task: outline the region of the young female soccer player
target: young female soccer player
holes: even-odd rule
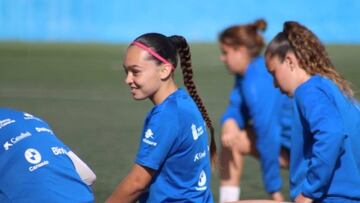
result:
[[[235,85],[230,96],[230,103],[222,118],[222,133],[221,138],[222,148],[220,174],[221,178],[220,187],[220,203],[234,201],[239,199],[240,190],[239,186],[243,165],[243,156],[247,155],[251,155],[259,158],[263,175],[263,180],[266,191],[271,194],[272,199],[282,201],[283,197],[280,191],[282,184],[280,173],[280,166],[287,167],[288,157],[288,148],[290,144],[290,140],[292,117],[292,102],[286,95],[282,95],[273,85],[273,79],[265,67],[265,59],[259,55],[264,45],[264,41],[260,33],[265,30],[266,24],[265,20],[257,20],[255,23],[235,26],[226,29],[220,34],[219,38],[220,46],[222,51],[221,60],[226,64],[229,71],[235,75]]]
[[[133,98],[137,100],[150,99],[154,105],[146,118],[135,163],[131,171],[122,181],[106,202],[132,202],[138,199],[142,202],[213,202],[210,185],[211,175],[210,157],[214,160],[216,149],[211,121],[201,100],[197,93],[192,77],[191,58],[189,46],[184,38],[180,36],[167,37],[157,33],[148,33],[137,38],[128,48],[124,62],[124,67],[126,74],[125,82],[129,85]],[[174,81],[173,74],[177,64],[177,53],[180,57],[181,67],[183,73],[184,83],[189,93],[182,89],[177,87]],[[210,129],[211,137],[210,151],[208,145],[208,138],[206,126]]]
[[[327,54],[324,46],[310,30],[297,22],[285,22],[283,31],[277,34],[268,46],[265,53],[268,70],[272,73],[279,88],[285,93],[294,98],[296,106],[296,119],[299,124],[295,130],[300,133],[293,133],[291,144],[290,173],[291,197],[296,202],[360,202],[360,117],[360,113],[348,82],[336,71]]]
[[[90,203],[94,201],[92,190],[89,186],[95,181],[96,177],[92,170],[64,144],[59,140],[46,122],[39,118],[27,113],[5,108],[0,108],[0,141],[1,145],[0,152],[0,202],[4,203],[11,202],[69,202]]]

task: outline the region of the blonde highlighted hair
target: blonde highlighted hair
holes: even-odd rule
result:
[[[349,82],[345,80],[341,74],[337,72],[335,67],[332,63],[327,53],[324,45],[320,41],[314,33],[304,26],[297,22],[289,21],[284,23],[284,27],[282,32],[279,32],[269,44],[266,49],[265,54],[268,57],[272,57],[277,56],[282,61],[284,60],[287,53],[289,52],[293,52],[298,60],[300,67],[306,71],[309,75],[313,75],[318,74],[328,78],[334,82],[344,94],[352,98],[354,94]]]

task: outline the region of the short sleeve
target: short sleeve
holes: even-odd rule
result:
[[[154,115],[150,115],[145,123],[142,135],[141,137],[139,149],[136,158],[136,163],[143,166],[156,170],[161,166],[168,156],[169,152],[174,144],[179,135],[178,124],[179,120],[178,115],[174,107],[173,110],[161,111],[154,113]]]

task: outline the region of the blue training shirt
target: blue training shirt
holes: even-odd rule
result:
[[[227,107],[220,120],[221,126],[226,120],[231,119],[235,120],[238,126],[242,129],[246,128],[250,119],[248,110],[244,102],[244,99],[242,93],[242,78],[238,73],[235,77],[235,83],[233,88],[230,93],[229,99],[229,103]]]
[[[259,154],[264,184],[266,191],[270,193],[279,191],[282,185],[280,173],[280,165],[278,159],[280,155],[280,150],[281,146],[288,148],[290,147],[291,127],[293,124],[293,100],[280,92],[274,85],[273,78],[266,68],[264,58],[258,57],[252,60],[243,76],[236,75],[235,85],[230,96],[230,102],[226,110],[221,119],[221,123],[224,123],[227,119],[231,118],[236,120],[240,128],[244,129],[250,122],[256,134],[256,147]]]
[[[360,112],[356,105],[356,101],[345,96],[335,84],[330,80],[319,75],[315,75],[298,87],[295,91],[294,97],[296,104],[297,121],[300,125],[296,128],[292,138],[290,173],[290,181],[291,197],[293,200],[301,193],[308,197],[315,199],[315,202],[360,202]]]
[[[140,197],[140,202],[190,202],[213,203],[213,198],[211,192],[211,167],[208,146],[208,136],[205,123],[200,112],[192,98],[183,89],[179,89],[169,96],[160,104],[153,107],[146,118],[141,138],[139,150],[136,159],[136,163],[140,165],[156,171],[146,193]]]
[[[72,162],[65,153],[71,150],[57,138],[47,123],[41,119],[30,114],[0,107],[0,202],[29,203],[49,202],[54,203],[72,202],[81,203],[86,203],[94,201],[92,190],[83,182],[76,171]]]

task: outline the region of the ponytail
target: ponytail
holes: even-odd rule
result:
[[[296,56],[299,62],[300,67],[306,71],[309,75],[313,75],[318,74],[328,78],[334,82],[339,88],[343,93],[349,97],[353,97],[353,91],[349,83],[341,74],[337,72],[335,67],[332,63],[328,55],[324,46],[313,32],[304,26],[296,22],[290,21],[284,23],[284,28],[282,32],[278,33],[275,37],[269,44],[264,54],[269,57],[278,56],[282,62],[288,52],[293,52]]]
[[[212,165],[215,166],[216,154],[216,147],[214,135],[214,128],[208,114],[206,109],[202,101],[197,92],[195,84],[193,80],[193,71],[191,67],[191,56],[189,46],[185,38],[181,36],[176,36],[167,37],[164,35],[157,33],[147,33],[135,39],[132,44],[143,47],[144,46],[148,47],[150,50],[148,50],[152,61],[153,59],[157,64],[168,63],[172,64],[175,69],[177,62],[177,54],[179,54],[180,62],[183,75],[184,84],[188,91],[190,95],[196,104],[202,115],[210,132],[210,156]]]
[[[189,46],[185,38],[181,36],[174,35],[169,38],[176,47],[180,56],[180,60],[181,68],[183,75],[184,84],[188,91],[191,97],[192,97],[200,111],[206,123],[206,124],[210,131],[211,140],[210,143],[210,152],[211,162],[213,166],[215,166],[216,160],[216,147],[214,135],[214,128],[212,122],[202,101],[200,97],[197,92],[195,84],[193,80],[193,71],[191,65],[191,55]]]

